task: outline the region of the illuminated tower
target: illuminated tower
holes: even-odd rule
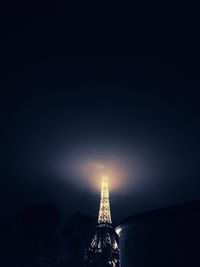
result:
[[[101,196],[99,212],[98,219],[98,224],[112,224],[111,218],[110,205],[109,200],[109,196],[108,183],[107,178],[104,174],[102,178],[101,191]]]
[[[119,266],[119,249],[117,241],[117,237],[114,229],[112,226],[110,207],[109,197],[109,193],[107,177],[103,175],[101,183],[101,195],[99,212],[98,217],[98,221],[95,234],[91,242],[90,246],[85,255],[85,259],[89,266],[99,266],[103,267],[106,266],[111,267],[115,267]]]

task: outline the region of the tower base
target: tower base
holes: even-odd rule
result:
[[[91,242],[89,249],[86,251],[85,256],[85,261],[87,264],[87,266],[93,266],[98,267],[96,266],[107,267],[118,267],[119,265],[119,249],[117,240],[117,236],[114,229],[113,229],[112,225],[106,224],[98,224],[96,228],[95,234]]]

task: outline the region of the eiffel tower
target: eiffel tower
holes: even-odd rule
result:
[[[111,214],[110,209],[109,194],[107,177],[103,174],[101,184],[101,195],[99,212],[98,217],[98,221],[95,233],[89,248],[86,252],[85,256],[85,260],[88,264],[88,266],[93,266],[98,267],[96,266],[107,267],[119,267],[119,249],[114,228],[112,226]]]

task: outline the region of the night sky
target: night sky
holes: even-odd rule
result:
[[[199,93],[200,79],[200,46],[198,14],[194,10],[166,7],[115,7],[79,6],[79,7],[51,5],[32,6],[28,4],[21,6],[6,7],[2,20],[1,45],[1,140],[0,197],[1,221],[32,203],[55,203],[66,217],[77,211],[97,216],[99,196],[98,190],[93,186],[93,182],[101,173],[98,165],[103,164],[111,175],[115,186],[111,187],[111,210],[114,220],[118,221],[134,213],[195,199],[200,197],[199,153],[200,119]]]

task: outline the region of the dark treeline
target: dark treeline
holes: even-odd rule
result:
[[[93,234],[94,234],[95,224],[94,220],[89,216],[78,213],[71,216],[65,223],[61,223],[61,218],[60,213],[56,206],[52,204],[45,205],[32,205],[28,207],[21,213],[17,215],[3,224],[0,229],[0,267],[48,267],[67,266],[76,267],[83,266],[84,250],[88,246]]]

